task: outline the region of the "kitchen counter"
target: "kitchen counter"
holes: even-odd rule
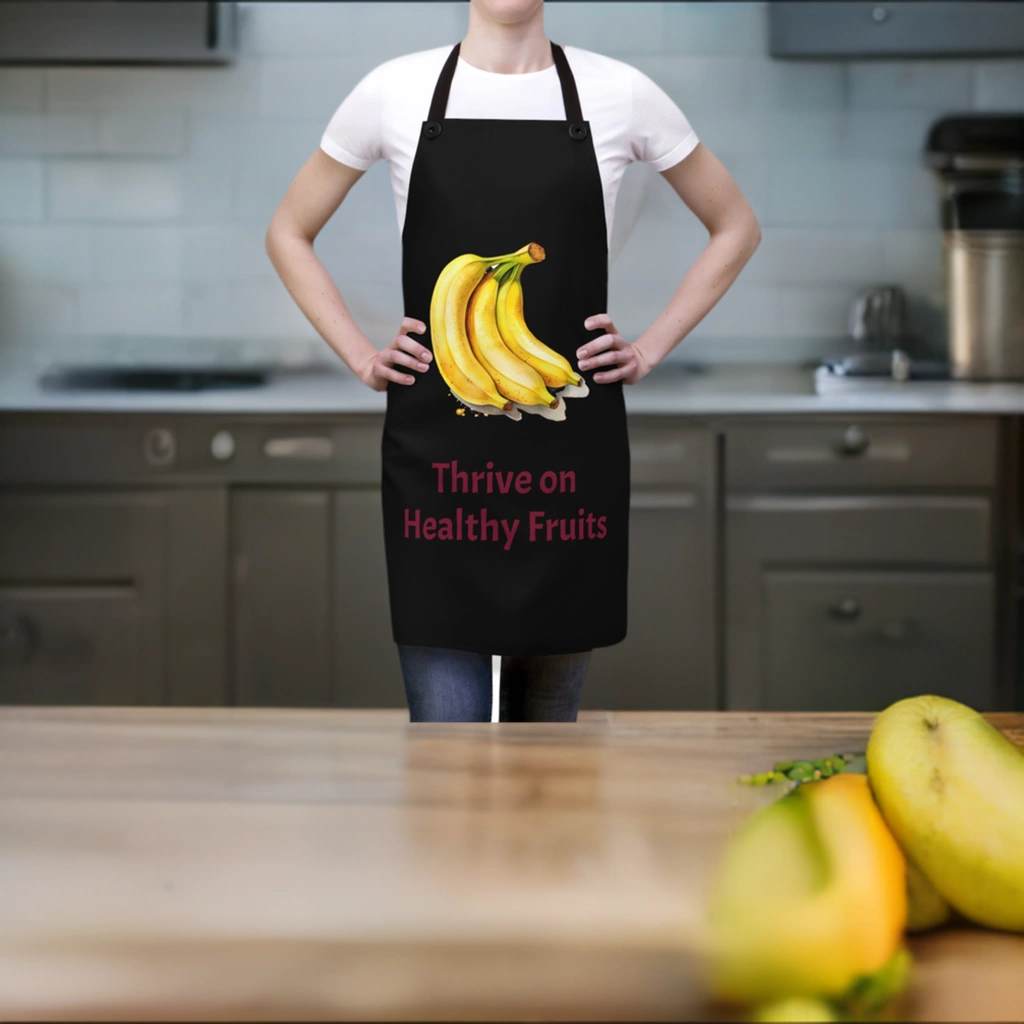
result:
[[[405,711],[344,711],[8,708],[0,711],[0,1019],[540,1019],[670,1020],[707,1018],[699,970],[690,951],[705,887],[728,832],[774,793],[736,784],[735,777],[781,758],[865,749],[869,715],[583,712],[578,724],[409,724]],[[917,967],[900,1012],[906,1019],[1024,1020],[1024,937],[954,927],[912,941]],[[1024,744],[1024,715],[993,715],[994,722]]]
[[[690,372],[681,364],[664,364],[638,385],[625,388],[627,409],[630,413],[717,416],[770,414],[889,413],[1021,415],[1024,411],[1024,384],[987,384],[956,382],[864,382],[843,393],[817,394],[811,369],[786,366],[719,366],[704,372]],[[271,378],[265,386],[190,392],[69,391],[41,389],[34,377],[15,371],[0,375],[0,412],[130,412],[154,414],[240,414],[244,415],[384,413],[386,395],[372,391],[347,372],[324,370],[317,372],[283,374]]]

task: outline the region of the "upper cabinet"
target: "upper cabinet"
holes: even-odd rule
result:
[[[961,0],[957,2],[816,2],[786,0],[768,4],[770,55],[779,58],[919,57],[950,57],[1024,53],[1024,4],[985,0]]]
[[[192,0],[169,0],[159,3],[126,2],[116,0],[53,0],[44,4],[35,0],[12,0],[0,4],[0,64],[225,64],[234,60],[236,49],[236,4],[232,2],[196,2]]]

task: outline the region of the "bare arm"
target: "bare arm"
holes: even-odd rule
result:
[[[424,372],[431,358],[430,351],[403,332],[423,333],[427,328],[421,321],[405,318],[398,334],[384,350],[378,350],[357,325],[332,279],[314,251],[314,240],[363,173],[334,160],[318,149],[300,170],[277,208],[266,233],[265,245],[271,261],[295,302],[327,343],[362,381],[378,391],[384,390],[389,380],[411,385],[416,378],[396,368],[403,365]]]
[[[706,315],[726,292],[760,243],[761,233],[755,214],[735,182],[721,163],[702,143],[693,152],[673,167],[663,172],[663,176],[709,232],[709,243],[690,267],[666,308],[632,345],[621,338],[607,313],[591,316],[584,322],[587,329],[604,328],[607,333],[578,349],[581,369],[608,366],[593,377],[596,382],[604,383],[622,379],[626,383],[635,383],[668,354]]]

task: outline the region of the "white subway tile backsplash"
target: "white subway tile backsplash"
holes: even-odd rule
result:
[[[80,297],[80,330],[86,334],[113,335],[159,335],[174,336],[182,332],[183,298],[181,286],[146,286],[142,285],[120,286],[93,285],[82,289]]]
[[[90,279],[93,265],[91,229],[84,226],[58,225],[39,222],[31,224],[0,224],[0,280],[28,283],[82,284]]]
[[[814,110],[800,111],[781,109],[773,109],[764,112],[761,116],[763,140],[760,152],[767,155],[789,158],[801,155],[830,157],[838,155],[842,145],[843,124],[840,118],[835,113]]]
[[[140,221],[171,220],[181,215],[181,177],[173,164],[157,161],[128,161],[76,159],[52,163],[49,168],[50,216],[55,220],[113,221]]]
[[[1,67],[0,72],[0,111],[42,111],[44,107],[44,73],[40,68]]]
[[[795,338],[843,338],[847,336],[848,312],[857,291],[856,286],[851,283],[842,285],[808,285],[783,287],[780,294],[781,320],[782,334]]]
[[[969,61],[918,60],[914,61],[854,61],[846,64],[849,86],[849,104],[851,108],[887,109],[926,108],[941,110],[968,109],[971,103],[972,83],[972,69]]]
[[[910,288],[934,290],[942,285],[944,280],[944,246],[941,229],[937,225],[931,228],[911,229],[888,229],[882,232],[883,253],[882,270],[885,276],[894,282]]]
[[[732,2],[726,3],[703,0],[690,0],[690,3],[665,3],[665,50],[674,54],[688,54],[761,57],[767,51],[767,21],[765,4],[753,2]]]
[[[195,226],[183,229],[182,242],[184,257],[182,267],[182,280],[189,283],[239,282],[257,280],[264,280],[272,286],[280,285],[266,252],[264,242],[267,224],[254,223]]]
[[[187,116],[185,154],[179,164],[181,179],[182,222],[192,224],[231,220],[236,217],[238,205],[237,199],[243,162],[259,162],[263,153],[243,148],[243,133],[246,122],[240,118],[208,117],[191,114]]]
[[[43,164],[41,160],[29,159],[0,159],[0,221],[33,221],[41,219],[44,213],[44,187]]]
[[[238,217],[251,222],[267,224],[295,176],[303,165],[318,148],[324,125],[321,121],[277,120],[246,121],[241,127],[241,155],[236,200]]]
[[[321,122],[321,132],[338,106],[355,85],[379,62],[376,58],[367,56],[328,58],[268,58],[262,62],[257,113],[259,117],[268,118],[314,120]]]
[[[186,285],[184,293],[184,332],[186,336],[233,339],[278,340],[307,339],[318,336],[280,282],[270,285],[263,283],[230,283]]]
[[[148,156],[176,156],[182,153],[184,145],[184,116],[177,112],[142,113],[135,111],[106,112],[99,116],[97,127],[97,151],[102,154]]]
[[[16,112],[0,113],[0,156],[55,156],[88,154],[96,152],[96,131],[94,119],[90,115],[76,114],[55,114]]]
[[[853,283],[870,283],[879,272],[883,254],[882,234],[879,230],[860,228],[794,228],[778,226],[764,227],[761,244],[743,272],[743,279],[757,283],[781,285]]]
[[[16,283],[0,278],[0,346],[22,346],[26,339],[44,338],[71,334],[76,331],[78,322],[78,288],[72,285]]]
[[[358,53],[363,42],[357,30],[351,4],[292,1],[288,3],[244,3],[239,5],[239,44],[243,54],[259,56],[311,56]]]
[[[701,121],[715,116],[718,111],[747,110],[752,102],[752,84],[751,63],[748,59],[731,57],[715,57],[665,56],[638,57],[629,61],[653,80],[676,102],[691,121],[699,135]]]
[[[935,222],[938,214],[931,177],[925,169],[893,161],[869,160],[807,160],[799,161],[778,161],[769,170],[769,192],[766,222],[771,225],[870,226],[923,227]]]
[[[841,111],[844,105],[846,88],[843,64],[835,62],[816,62],[773,60],[763,57],[748,61],[752,85],[752,103],[755,109],[776,111],[811,110]]]
[[[401,53],[454,43],[465,31],[465,1],[241,4],[241,59],[227,67],[100,67],[0,68],[0,325],[5,338],[111,332],[127,347],[170,336],[234,338],[243,350],[283,351],[298,359],[323,345],[274,274],[262,244],[267,224],[294,176],[313,152],[336,105],[371,67]],[[1024,59],[785,61],[768,58],[766,2],[597,2],[549,4],[546,30],[557,41],[603,52],[638,66],[678,102],[706,146],[717,154],[751,203],[763,226],[763,243],[732,290],[673,355],[679,358],[802,358],[843,342],[846,308],[857,289],[873,283],[902,283],[919,330],[940,339],[945,316],[938,189],[920,154],[931,121],[956,110],[1020,110],[1024,105]],[[622,332],[634,337],[647,327],[708,241],[704,227],[651,167],[629,167],[620,192],[611,250],[610,310]],[[317,239],[316,250],[367,335],[386,344],[402,319],[401,248],[387,167],[379,162],[361,180]]]
[[[52,111],[101,111],[124,110],[151,111],[192,111],[205,114],[235,114],[253,107],[259,69],[258,61],[242,58],[233,64],[213,67],[54,67],[47,70],[47,108]]]
[[[905,110],[884,110],[852,109],[847,111],[842,121],[837,120],[841,135],[841,155],[853,159],[868,157],[894,157],[911,164],[921,161],[928,130],[940,114],[932,109],[921,108]]]
[[[240,40],[243,53],[264,56],[372,55],[382,61],[409,51],[456,43],[466,31],[467,4],[451,2],[414,2],[383,4],[370,2],[327,3],[259,3],[243,5]]]
[[[550,38],[557,42],[599,52],[610,52],[626,57],[631,55],[664,53],[666,48],[666,26],[665,3],[633,0],[627,4],[610,4],[598,2],[583,2],[552,4],[545,9],[545,29]]]
[[[999,112],[1009,111],[1020,113],[1024,108],[1024,60],[982,60],[978,62],[975,71],[973,105],[976,110]]]
[[[693,332],[694,336],[706,338],[777,338],[783,335],[781,295],[779,289],[755,285],[749,285],[740,278]]]
[[[463,2],[425,2],[421,0],[390,1],[386,4],[362,0],[351,4],[353,9],[349,16],[352,37],[358,41],[351,53],[374,58],[379,62],[410,52],[442,46],[452,46],[465,35],[468,18],[468,4]]]
[[[92,229],[94,270],[93,280],[105,284],[142,285],[179,283],[182,279],[184,266],[182,258],[182,231],[180,227],[126,226],[122,227],[96,227]]]

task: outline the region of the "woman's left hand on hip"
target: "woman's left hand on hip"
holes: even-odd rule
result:
[[[617,331],[609,315],[602,313],[587,318],[583,325],[589,330],[604,328],[606,333],[587,342],[577,350],[578,364],[581,370],[601,368],[593,377],[595,383],[609,383],[620,380],[627,384],[634,384],[651,371],[651,366],[636,345],[625,341]]]

